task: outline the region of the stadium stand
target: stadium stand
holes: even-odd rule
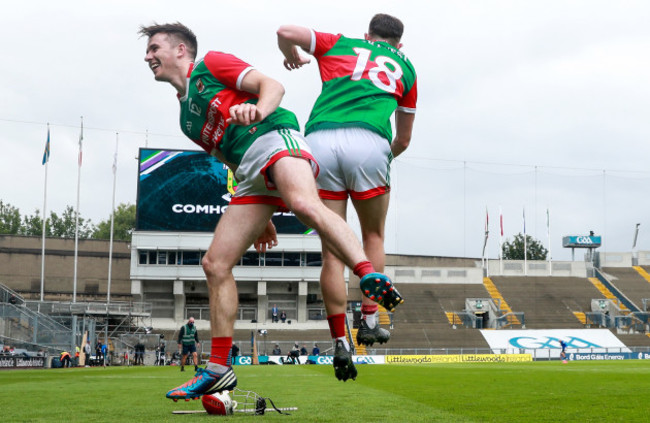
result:
[[[633,266],[633,267],[646,281],[650,283],[650,273],[645,269],[641,266]]]
[[[618,296],[616,295],[606,286],[597,278],[588,278],[589,282],[591,282],[594,286],[600,292],[604,298],[615,301],[622,311],[629,312],[628,307],[624,304],[620,302]]]
[[[610,331],[622,341],[626,346],[633,347],[650,347],[650,333],[642,334],[644,333],[634,334],[628,334],[618,333],[614,330]]]
[[[605,274],[610,276],[609,278],[615,286],[625,294],[640,310],[644,310],[644,299],[650,302],[650,282],[646,281],[642,275],[635,269],[631,267],[613,267],[609,268],[602,268]]]
[[[491,297],[499,307],[501,313],[503,314],[512,313],[513,311],[509,305],[503,297],[494,283],[489,277],[485,277],[483,280],[484,285]],[[520,325],[522,322],[515,316],[508,316],[508,324]]]
[[[491,278],[495,285],[506,299],[513,310],[525,313],[526,327],[531,329],[560,328],[584,328],[583,324],[575,317],[574,312],[591,312],[591,298],[602,298],[602,294],[586,279],[582,278],[560,277],[515,277],[499,276]]]
[[[400,293],[407,299],[394,313],[393,323],[394,329],[391,333],[390,348],[487,348],[488,344],[478,330],[457,326],[456,329],[450,324],[446,313],[465,310],[465,298],[485,298],[490,297],[482,284],[412,284],[399,284]]]

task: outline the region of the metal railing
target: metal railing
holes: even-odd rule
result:
[[[9,303],[15,305],[23,305],[24,301],[23,297],[16,292],[10,288],[0,283],[0,303]]]
[[[115,315],[119,314],[128,315],[150,315],[152,310],[152,303],[144,302],[113,302],[109,303],[95,302],[75,302],[35,301],[25,301],[25,306],[34,311],[46,314],[104,314]]]
[[[525,329],[525,312],[510,312],[501,316],[496,319],[496,324],[495,329],[504,329],[509,328],[511,329],[516,328],[520,328]]]
[[[61,350],[71,350],[74,346],[72,330],[64,326],[47,316],[33,311],[23,306],[18,306],[11,304],[0,304],[0,319],[3,323],[1,336],[29,343],[42,348],[51,348]]]
[[[185,306],[185,319],[187,319],[191,316],[199,320],[210,320],[210,311],[209,306]],[[257,307],[239,307],[238,309],[237,320],[250,321],[257,318]],[[326,312],[324,307],[308,307],[307,312],[308,320],[322,320],[326,319]],[[287,319],[294,320],[296,319],[290,316],[293,314],[293,309],[291,314],[288,313]],[[270,315],[267,320],[271,320]]]
[[[185,309],[185,319],[192,317],[199,320],[210,320],[210,310],[209,306],[187,306]],[[253,307],[239,307],[237,313],[236,319],[239,320],[251,321],[257,318],[257,308]]]

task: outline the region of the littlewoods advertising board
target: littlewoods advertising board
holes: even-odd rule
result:
[[[140,149],[139,158],[139,172],[136,211],[136,230],[145,231],[213,232],[220,217],[224,213],[237,189],[237,184],[231,171],[220,161],[202,151],[145,149]],[[308,228],[304,225],[291,213],[276,213],[273,220],[278,233],[289,234],[299,234],[308,233]]]
[[[412,364],[467,363],[485,363],[496,362],[500,363],[513,362],[529,362],[533,360],[530,354],[466,354],[462,355],[389,355],[385,356],[377,355],[353,355],[353,363],[358,364],[403,364],[408,365]],[[297,358],[295,363],[285,356],[258,356],[259,364],[318,364],[331,365],[333,362],[333,356],[301,356]],[[240,365],[252,365],[252,358],[249,356],[239,356],[235,358],[235,364]]]

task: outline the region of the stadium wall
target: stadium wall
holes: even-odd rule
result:
[[[0,282],[19,293],[27,299],[40,299],[42,241],[41,237],[6,235],[0,235]],[[78,241],[77,266],[77,301],[103,301],[106,297],[108,282],[107,276],[109,264],[109,241],[84,239]],[[74,239],[56,238],[45,238],[45,263],[44,294],[45,300],[58,301],[71,301],[73,290],[75,243]],[[131,285],[129,271],[131,256],[129,242],[114,241],[112,259],[111,297],[116,300],[131,300]]]
[[[645,266],[650,266],[650,251],[640,251],[636,253],[628,252],[621,253],[615,252],[595,252],[595,259],[599,266],[600,267],[629,267],[634,265]]]
[[[525,262],[522,260],[488,260],[487,275],[492,276],[543,276],[566,277],[579,277],[583,278],[587,277],[587,271],[590,264],[584,261],[555,261],[551,262],[536,260],[529,260]]]

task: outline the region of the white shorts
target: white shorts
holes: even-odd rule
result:
[[[379,134],[363,128],[351,127],[315,131],[307,136],[307,141],[320,167],[320,171],[317,178],[319,194],[322,199],[343,200],[349,198],[363,200],[382,195],[390,191],[390,179],[389,175],[392,156],[389,142]]]
[[[237,185],[235,194],[229,204],[268,204],[286,208],[275,185],[268,174],[269,167],[283,157],[298,157],[309,161],[316,177],[319,168],[303,136],[296,131],[289,129],[282,129],[269,132],[257,138],[244,154],[235,174]]]

